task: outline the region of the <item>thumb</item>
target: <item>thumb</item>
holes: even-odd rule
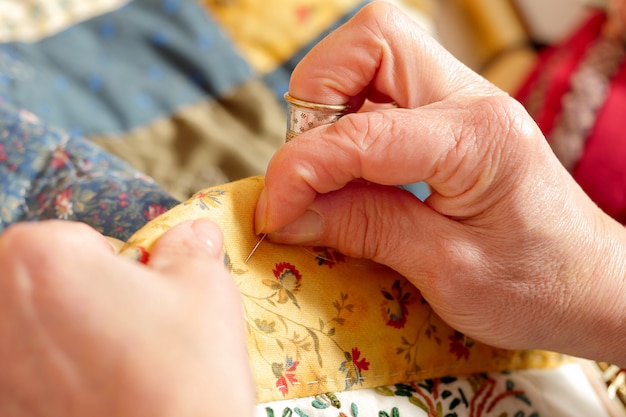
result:
[[[156,243],[153,249],[148,266],[157,271],[169,276],[177,278],[189,278],[200,275],[204,276],[213,275],[224,270],[223,263],[223,237],[220,229],[216,224],[205,218],[193,221],[186,221],[177,225],[165,233]]]
[[[340,190],[318,195],[302,216],[267,236],[272,241],[278,243],[329,246],[351,257],[370,259],[389,266],[408,277],[419,275],[420,270],[426,272],[428,267],[435,268],[438,264],[427,265],[424,260],[440,259],[436,253],[446,245],[438,241],[445,239],[441,231],[456,226],[454,222],[434,211],[409,192],[393,186],[385,186],[356,179]],[[415,259],[415,253],[423,254],[423,259]]]

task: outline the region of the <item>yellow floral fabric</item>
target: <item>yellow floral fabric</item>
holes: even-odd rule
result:
[[[218,223],[224,232],[225,262],[241,292],[247,325],[248,349],[260,402],[265,402],[363,388],[370,388],[437,377],[560,364],[561,355],[536,351],[510,351],[493,348],[472,340],[446,325],[430,308],[416,288],[396,272],[370,261],[348,258],[331,249],[325,248],[277,245],[264,240],[247,264],[243,262],[258,240],[253,228],[254,208],[263,184],[263,177],[254,177],[197,192],[192,198],[153,220],[128,240],[121,254],[146,262],[152,247],[161,234],[176,224],[189,219],[208,218]]]

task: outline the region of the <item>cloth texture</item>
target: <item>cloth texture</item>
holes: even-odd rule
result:
[[[73,136],[60,129],[45,126],[33,114],[23,110],[18,110],[0,101],[0,232],[13,223],[51,219],[62,219],[82,222],[90,225],[105,235],[125,240],[141,226],[177,204],[177,200],[164,191],[150,178],[134,170],[125,162],[109,154],[83,138]]]
[[[626,104],[626,67],[623,60],[624,43],[617,47],[623,50],[617,56],[616,68],[604,68],[608,65],[615,65],[608,60],[591,61],[587,58],[592,50],[600,44],[606,16],[605,12],[595,12],[569,37],[562,42],[543,51],[536,66],[516,95],[536,121],[544,134],[549,139],[558,132],[566,114],[569,123],[566,127],[571,133],[568,138],[560,138],[560,142],[582,138],[583,142],[577,158],[567,158],[563,161],[575,179],[589,196],[607,213],[622,223],[626,225],[626,171],[623,164],[626,159],[626,143],[622,130],[623,110]],[[592,82],[587,85],[576,84],[584,70],[588,73],[586,79]],[[581,90],[588,95],[587,102],[593,103],[593,107],[587,106],[584,98],[575,100]],[[589,72],[596,76],[589,77]]]
[[[367,1],[357,0],[330,1],[282,0],[271,4],[245,1],[153,0],[0,0],[0,64],[0,97],[6,102],[35,114],[47,125],[59,127],[76,136],[84,136],[109,152],[131,163],[134,168],[151,177],[177,199],[184,200],[199,189],[262,173],[275,150],[284,142],[285,108],[282,97],[287,90],[291,72],[299,60],[316,42],[355,13]]]
[[[583,381],[577,390],[568,390],[567,358],[546,352],[509,352],[478,344],[443,324],[424,303],[418,291],[393,272],[372,263],[349,259],[325,248],[283,248],[265,241],[247,264],[242,262],[257,240],[252,231],[252,208],[262,184],[260,177],[234,183],[230,181],[262,174],[270,156],[285,139],[286,111],[282,98],[294,66],[318,40],[351,17],[367,0],[286,0],[269,2],[193,0],[0,0],[0,232],[16,222],[57,218],[87,223],[102,233],[128,242],[124,255],[145,261],[156,238],[173,223],[202,215],[214,219],[225,229],[227,264],[245,299],[251,359],[259,389],[259,415],[312,416],[415,415],[477,416],[490,415],[564,415],[542,406],[541,396],[553,395],[554,391],[531,389],[517,369],[548,366],[535,386],[559,380],[565,388],[556,395],[586,416],[602,416],[580,405],[579,399],[592,395]]]
[[[537,351],[511,351],[493,348],[472,340],[448,326],[433,312],[415,287],[395,271],[369,261],[351,259],[329,248],[278,245],[263,241],[248,262],[243,263],[258,240],[253,227],[254,209],[263,185],[262,177],[255,177],[200,191],[187,201],[156,218],[129,239],[121,254],[145,262],[154,243],[163,232],[181,221],[206,217],[219,224],[225,235],[226,264],[239,287],[243,300],[248,333],[248,349],[256,381],[258,398],[261,402],[392,384],[445,376],[558,364],[562,359],[559,354]]]

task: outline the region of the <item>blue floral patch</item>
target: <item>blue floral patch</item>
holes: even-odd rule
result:
[[[147,222],[177,204],[177,200],[170,196],[149,178],[139,173],[123,161],[107,153],[86,139],[68,134],[62,130],[45,126],[31,113],[13,108],[5,103],[0,102],[0,232],[13,223],[23,221],[34,221],[46,219],[62,219],[82,222],[90,225],[105,235],[124,240]]]

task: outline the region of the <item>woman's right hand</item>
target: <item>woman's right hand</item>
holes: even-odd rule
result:
[[[520,104],[456,60],[400,10],[380,1],[364,7],[352,20],[328,36],[305,57],[293,73],[289,94],[301,100],[329,104],[349,103],[355,110],[368,103],[367,109],[345,116],[334,124],[311,129],[280,148],[268,166],[265,189],[257,205],[256,224],[258,233],[267,233],[274,242],[331,246],[351,256],[369,258],[394,268],[414,283],[438,314],[452,326],[481,341],[506,348],[544,348],[626,364],[626,237],[623,227],[599,210],[588,198],[554,156],[539,129]],[[424,203],[393,185],[424,181],[432,188],[432,194]],[[371,103],[386,103],[380,109]]]

